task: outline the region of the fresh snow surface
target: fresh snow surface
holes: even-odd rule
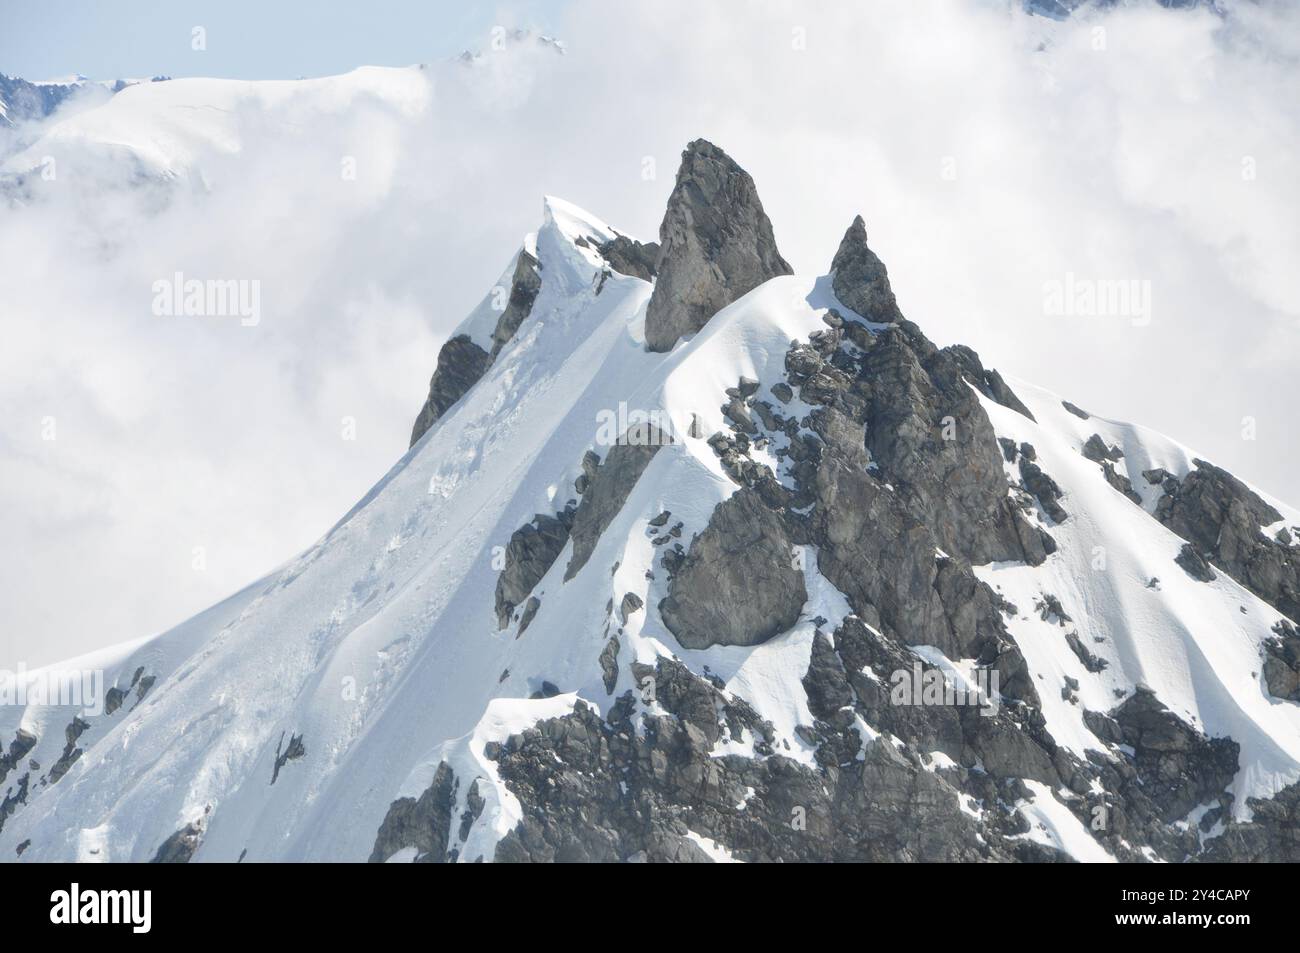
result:
[[[629,663],[675,654],[694,671],[711,673],[773,723],[782,754],[812,762],[794,726],[811,721],[802,685],[818,615],[828,635],[849,611],[846,599],[818,573],[815,549],[804,552],[809,600],[794,628],[757,647],[684,651],[664,628],[656,607],[666,592],[647,527],[663,509],[684,523],[682,541],[703,529],[716,505],[736,490],[705,440],[688,437],[692,413],[706,436],[724,428],[724,390],[746,375],[767,388],[781,378],[789,342],[823,328],[824,309],[837,304],[825,278],[776,277],[717,314],[703,330],[665,356],[644,350],[644,318],[652,285],[614,272],[602,281],[600,259],[576,239],[611,237],[610,227],[566,202],[547,198],[540,229],[523,244],[541,263],[542,287],[530,315],[478,384],[316,545],[268,576],[168,633],[70,664],[105,668],[107,683],[126,688],[137,668],[158,679],[144,699],[95,718],[78,743],[85,752],[57,784],[37,788],[0,833],[0,858],[30,838],[23,860],[149,860],[167,837],[191,821],[204,827],[198,860],[365,860],[392,800],[420,794],[444,759],[458,772],[460,805],[475,780],[487,805],[460,847],[462,859],[486,858],[519,817],[519,806],[484,755],[484,745],[585,703],[603,712],[631,686]],[[1008,626],[1037,676],[1049,730],[1058,742],[1078,752],[1101,745],[1081,723],[1081,707],[1109,709],[1139,684],[1150,685],[1167,705],[1213,734],[1229,733],[1243,746],[1235,809],[1300,777],[1300,708],[1269,699],[1259,676],[1258,645],[1279,615],[1223,575],[1211,586],[1193,582],[1172,562],[1179,541],[1110,486],[1078,450],[1093,429],[1124,448],[1130,473],[1155,464],[1181,474],[1191,465],[1188,450],[1138,427],[1073,417],[1047,392],[1012,382],[1040,423],[985,402],[997,433],[1035,444],[1045,469],[1062,485],[1071,520],[1053,529],[1061,550],[1040,568],[992,565],[976,571],[1020,608]],[[536,587],[541,609],[522,637],[516,621],[499,630],[493,607],[499,548],[534,515],[565,507],[586,450],[608,451],[594,443],[602,413],[616,412],[667,413],[677,439],[657,454],[575,578],[564,582],[570,546]],[[1030,786],[1031,835],[1086,861],[1108,858],[1050,791]],[[33,756],[45,767],[58,760],[71,710],[32,706],[0,717],[6,743],[21,724],[41,737]],[[1111,664],[1099,677],[1083,671],[1058,626],[1038,619],[1033,600],[1043,592],[1058,596],[1091,649]],[[607,694],[598,660],[625,592],[644,601],[620,634],[619,681]],[[419,104],[402,71],[377,70],[343,79]],[[177,107],[149,120],[169,144],[163,163],[194,133]],[[223,95],[294,98],[293,88],[221,82]],[[285,763],[271,785],[277,744],[301,734],[307,755]],[[482,344],[489,319],[477,310],[461,328]],[[132,87],[113,99],[113,110],[136,110],[143,92]],[[1066,675],[1080,680],[1080,706],[1059,700]],[[725,738],[720,751],[751,753],[753,738]],[[182,80],[148,87],[188,102]],[[714,859],[728,859],[726,846],[695,839]],[[529,701],[545,681],[559,687],[559,696]],[[1090,568],[1097,546],[1105,547],[1108,571]],[[858,718],[864,746],[883,735]],[[63,134],[90,135],[83,123]]]
[[[23,173],[39,166],[46,155],[127,156],[146,173],[203,181],[203,160],[213,155],[236,154],[242,149],[244,138],[260,121],[307,134],[323,120],[344,112],[366,98],[410,116],[427,109],[434,91],[429,79],[419,67],[363,67],[349,73],[316,79],[250,81],[208,78],[177,79],[129,85],[95,108],[58,116],[37,142],[0,163],[0,173]]]
[[[1036,676],[1044,715],[1054,740],[1078,754],[1104,747],[1082,722],[1083,709],[1106,711],[1143,684],[1175,713],[1211,736],[1230,736],[1241,745],[1241,770],[1232,785],[1234,817],[1249,819],[1248,797],[1268,797],[1300,778],[1300,707],[1270,698],[1262,678],[1260,645],[1283,615],[1220,571],[1213,583],[1198,583],[1173,562],[1184,541],[1148,515],[1158,497],[1140,473],[1160,466],[1181,477],[1192,469],[1196,453],[1150,430],[1094,417],[1085,421],[1065,410],[1058,396],[1018,380],[1007,381],[1039,423],[981,397],[998,436],[1033,445],[1042,468],[1062,487],[1068,520],[1050,528],[1060,548],[1044,565],[998,564],[975,568],[975,574],[1019,608],[1005,623]],[[1125,452],[1117,467],[1145,498],[1139,507],[1107,483],[1098,464],[1081,456],[1082,445],[1093,432]],[[1091,675],[1071,650],[1064,634],[1076,628],[1086,649],[1109,664],[1102,673]],[[1072,622],[1043,621],[1034,606],[1046,594],[1055,595]],[[1066,676],[1079,680],[1078,705],[1061,699]],[[1275,504],[1293,525],[1295,510]]]
[[[1030,830],[1022,836],[1034,842],[1059,849],[1081,862],[1114,863],[1114,858],[1090,835],[1082,822],[1063,804],[1055,796],[1048,786],[1038,781],[1026,780],[1025,783],[1034,797],[1017,806],[1030,825]]]

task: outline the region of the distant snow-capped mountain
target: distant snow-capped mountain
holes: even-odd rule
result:
[[[1083,860],[1296,860],[1300,794],[1300,516],[1161,434],[1094,416],[1040,387],[1002,377],[965,346],[938,348],[910,321],[856,217],[823,275],[792,275],[750,176],[718,147],[702,139],[687,146],[656,242],[641,242],[559,198],[545,199],[541,226],[508,258],[499,281],[444,345],[407,454],[314,546],[289,564],[168,633],[24,676],[34,691],[65,671],[104,673],[102,710],[40,698],[0,709],[0,857],[9,860]],[[376,70],[347,80],[402,90],[403,73]],[[173,117],[171,148],[158,162],[170,163],[193,132]],[[231,96],[288,94],[231,83]]]
[[[21,123],[48,118],[72,96],[98,94],[104,98],[130,86],[146,82],[163,82],[169,77],[157,76],[147,80],[133,79],[119,79],[111,81],[93,81],[81,75],[61,79],[33,82],[0,73],[0,126],[13,127]]]

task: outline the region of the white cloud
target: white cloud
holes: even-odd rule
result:
[[[266,572],[323,533],[403,451],[441,340],[496,278],[523,233],[537,226],[542,193],[563,195],[631,233],[653,238],[682,145],[702,135],[725,147],[754,175],[785,255],[799,271],[823,272],[851,216],[862,212],[906,314],[939,343],[967,342],[1002,371],[1050,386],[1092,411],[1154,425],[1283,498],[1297,501],[1293,442],[1300,307],[1300,209],[1297,14],[1280,4],[1233,4],[1227,17],[1141,5],[1055,24],[990,3],[761,4],[607,4],[583,0],[555,27],[569,54],[528,47],[418,74],[371,73],[314,85],[164,84],[178,100],[166,112],[148,106],[162,87],[128,92],[78,120],[105,141],[135,131],[141,154],[179,157],[174,187],[137,191],[97,186],[127,169],[122,152],[55,129],[56,181],[33,181],[34,203],[0,214],[0,491],[6,547],[0,557],[0,664],[36,663],[165,628]],[[150,311],[151,283],[179,271],[192,277],[260,280],[263,319],[255,329],[230,318],[156,318]],[[1043,315],[1043,284],[1065,276],[1150,281],[1152,322]],[[1243,416],[1258,418],[1258,441],[1240,439]],[[341,439],[342,418],[356,417],[356,441]],[[44,418],[56,417],[57,440],[41,440]],[[206,570],[192,569],[194,546],[205,546]],[[346,157],[357,160],[355,182],[340,174]],[[655,159],[656,179],[643,178],[645,156]]]

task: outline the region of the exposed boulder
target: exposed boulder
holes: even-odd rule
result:
[[[1115,461],[1123,457],[1123,452],[1117,447],[1109,447],[1099,434],[1094,433],[1088,438],[1082,449],[1082,455],[1089,460],[1099,463],[1103,461]]]
[[[1170,823],[1183,817],[1198,805],[1220,798],[1238,771],[1239,744],[1227,738],[1210,738],[1185,723],[1165,707],[1148,688],[1139,687],[1136,693],[1110,713],[1122,732],[1125,743],[1131,747],[1138,780],[1146,796],[1154,802],[1163,821]]]
[[[414,847],[417,851],[416,862],[442,863],[448,859],[448,844],[455,803],[456,778],[450,767],[444,762],[439,765],[429,786],[418,799],[407,797],[397,799],[391,805],[380,827],[369,859],[370,863],[383,863],[403,848]]]
[[[1222,469],[1198,459],[1193,470],[1180,482],[1164,481],[1165,492],[1156,507],[1156,518],[1174,532],[1192,544],[1202,562],[1207,560],[1294,621],[1300,621],[1300,552],[1277,539],[1266,536],[1261,529],[1282,519],[1280,513],[1243,483]]]
[[[429,395],[415,422],[411,439],[411,447],[484,375],[490,363],[489,354],[465,335],[459,335],[445,342],[439,353],[436,368],[430,383]]]
[[[1036,422],[1034,416],[1006,383],[998,371],[984,368],[978,354],[972,349],[964,345],[952,345],[942,350],[959,364],[967,381],[988,398]]]
[[[428,397],[414,424],[410,446],[414,445],[484,374],[504,345],[511,339],[530,312],[541,286],[539,261],[522,249],[518,255],[509,296],[492,335],[493,344],[490,354],[464,334],[449,339],[440,350]]]
[[[594,472],[574,516],[572,527],[573,553],[564,577],[566,581],[574,577],[588,561],[606,527],[622,508],[637,481],[661,447],[673,441],[668,434],[649,424],[629,429],[610,450]]]
[[[1290,701],[1300,702],[1300,635],[1293,624],[1281,619],[1273,630],[1277,637],[1264,643],[1264,656],[1263,673],[1270,695]]]
[[[508,626],[515,608],[524,602],[560,555],[568,541],[573,514],[570,510],[554,515],[536,514],[532,521],[514,532],[505,549],[505,564],[497,582],[495,594],[495,607],[499,628]]]
[[[802,681],[808,697],[809,709],[814,716],[825,721],[835,718],[840,711],[853,703],[854,696],[843,665],[832,644],[825,634],[818,631],[814,638],[808,669]]]
[[[1194,579],[1201,582],[1212,582],[1217,576],[1192,543],[1184,543],[1175,559],[1176,563]]]
[[[274,762],[271,784],[275,783],[281,770],[289,761],[301,759],[306,753],[303,735],[290,733],[289,744],[282,749],[284,739],[283,731],[277,745],[276,756]]]
[[[598,660],[602,673],[602,679],[607,695],[612,694],[616,686],[618,678],[618,666],[617,661],[621,646],[618,636],[611,636],[602,650]]]
[[[150,863],[188,863],[201,844],[202,828],[198,822],[191,822],[172,834],[158,849]]]
[[[648,350],[669,352],[680,337],[698,332],[715,313],[770,278],[793,273],[777,249],[772,230],[751,177],[719,148],[702,138],[687,145],[661,228],[657,283],[647,309],[645,329]]]
[[[530,596],[524,604],[524,608],[521,614],[518,631],[516,637],[522,636],[531,624],[540,608],[541,604],[541,600],[535,596]]]
[[[855,217],[845,234],[832,262],[833,290],[841,302],[868,321],[887,324],[901,320],[902,316],[891,288],[885,266],[868,245],[864,220],[860,215]]]
[[[1133,488],[1130,480],[1116,470],[1112,462],[1106,460],[1101,462],[1100,467],[1104,477],[1109,485],[1137,505],[1141,505],[1143,499]]]
[[[521,250],[518,255],[507,304],[500,316],[492,335],[493,345],[490,356],[494,361],[501,350],[514,336],[523,321],[530,313],[541,286],[540,262],[525,250]]]
[[[8,773],[19,765],[28,752],[34,748],[39,738],[32,733],[20,728],[11,742],[7,751],[0,750],[0,782],[4,781]]]
[[[1037,465],[1027,457],[1022,457],[1019,464],[1019,469],[1024,487],[1031,494],[1037,498],[1043,509],[1054,522],[1061,523],[1068,519],[1068,514],[1059,502],[1064,495],[1058,484]]]
[[[756,645],[793,626],[807,597],[803,572],[793,565],[792,539],[782,517],[765,505],[757,492],[744,487],[716,507],[705,530],[692,542],[685,560],[672,576],[668,595],[658,606],[665,625],[685,648],[700,649],[713,645]]]
[[[599,252],[614,271],[650,282],[655,279],[657,262],[660,252],[659,243],[641,243],[622,235],[618,235],[613,239],[597,246]]]
[[[620,618],[625,625],[631,615],[642,608],[644,604],[643,600],[633,592],[627,592],[621,601],[620,608]]]

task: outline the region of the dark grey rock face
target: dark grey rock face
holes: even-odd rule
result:
[[[1142,503],[1141,496],[1134,490],[1128,477],[1118,473],[1111,461],[1102,461],[1100,467],[1104,477],[1110,486],[1125,496],[1132,502],[1138,505]]]
[[[1185,542],[1174,561],[1194,579],[1201,582],[1211,582],[1216,578],[1216,574],[1192,544]]]
[[[620,606],[620,617],[625,625],[630,616],[641,609],[644,604],[642,599],[634,593],[626,592],[622,600]]]
[[[201,844],[202,828],[198,823],[190,823],[171,835],[159,848],[150,863],[188,863]]]
[[[871,741],[856,760],[863,743],[851,727],[808,726],[819,745],[819,768],[813,770],[771,750],[772,731],[744,703],[729,699],[675,661],[661,659],[656,669],[639,669],[637,678],[653,677],[665,716],[647,715],[638,729],[631,694],[624,696],[605,720],[584,705],[567,717],[547,721],[508,740],[497,754],[498,771],[524,807],[524,818],[496,849],[497,861],[564,862],[593,861],[708,861],[688,833],[709,837],[745,861],[904,861],[1050,859],[1057,855],[1027,843],[1010,841],[992,826],[983,831],[961,808],[955,783],[925,769],[914,754],[900,752],[885,741]],[[716,757],[712,751],[725,730],[732,738],[749,731],[767,758]]]
[[[650,282],[655,279],[660,247],[658,243],[641,243],[622,235],[618,235],[613,239],[596,247],[598,251],[614,271]]]
[[[1123,453],[1117,448],[1108,446],[1100,436],[1094,433],[1088,439],[1081,450],[1084,457],[1095,462],[1114,461],[1123,457]]]
[[[1174,532],[1191,543],[1201,561],[1211,562],[1265,601],[1295,621],[1300,621],[1300,548],[1263,535],[1261,527],[1280,521],[1282,515],[1240,481],[1220,468],[1198,459],[1193,470],[1180,482],[1171,478],[1163,481],[1165,492],[1157,504],[1156,518]]]
[[[969,382],[988,398],[1019,413],[1031,420],[1037,421],[1034,416],[1007,384],[997,370],[984,368],[978,354],[972,349],[964,345],[953,345],[943,349],[960,367],[965,378]]]
[[[1292,623],[1282,620],[1274,628],[1277,637],[1264,644],[1263,674],[1269,691],[1275,697],[1300,703],[1300,635]]]
[[[272,786],[278,779],[279,773],[289,761],[301,759],[307,754],[302,734],[290,734],[288,746],[283,746],[284,738],[283,732],[278,743],[271,782]]]
[[[500,629],[507,626],[516,607],[524,602],[560,555],[568,541],[573,514],[567,511],[553,516],[537,513],[532,521],[514,532],[505,550],[505,565],[498,579],[495,594],[495,608]]]
[[[978,565],[995,560],[1023,560],[1038,565],[1049,551],[1040,531],[1029,525],[1008,499],[1000,451],[987,415],[967,385],[967,372],[979,364],[977,356],[936,349],[913,324],[904,320],[876,335],[854,369],[855,380],[841,406],[850,415],[864,420],[867,445],[882,482],[892,485],[914,515],[931,529],[942,549]]]
[[[1229,820],[1223,833],[1208,842],[1205,860],[1211,862],[1294,863],[1300,856],[1300,782],[1283,789],[1270,799],[1248,799],[1247,803],[1253,812],[1252,821],[1245,823]]]
[[[75,716],[65,729],[65,746],[58,760],[52,765],[48,775],[49,784],[57,783],[80,758],[83,752],[76,744],[80,736],[90,727],[89,723],[79,716]]]
[[[1026,490],[1035,497],[1048,515],[1057,523],[1064,522],[1069,515],[1059,501],[1064,497],[1058,484],[1037,465],[1027,457],[1021,457],[1019,468],[1023,484]]]
[[[690,544],[685,561],[672,576],[668,595],[658,606],[665,625],[685,648],[700,649],[713,645],[756,645],[793,626],[807,597],[803,572],[793,566],[792,541],[782,518],[763,503],[758,493],[745,487],[717,506],[706,529]]]
[[[418,798],[399,798],[392,803],[380,827],[369,859],[370,863],[382,863],[402,849],[413,846],[417,851],[416,862],[441,863],[447,861],[450,830],[453,818],[457,780],[449,765],[441,763],[430,785]]]
[[[1172,822],[1183,817],[1198,805],[1218,798],[1232,781],[1238,769],[1239,745],[1229,739],[1207,738],[1174,715],[1147,688],[1140,689],[1111,714],[1123,733],[1124,741],[1134,749],[1137,778],[1145,794],[1155,804],[1163,821]]]
[[[639,427],[624,434],[594,471],[575,514],[572,527],[573,553],[565,574],[566,581],[572,578],[588,561],[606,527],[622,508],[641,475],[660,449],[672,441],[670,436],[654,427]]]
[[[511,339],[530,312],[541,286],[540,266],[537,260],[525,251],[519,252],[507,303],[493,332],[493,345],[490,353],[485,351],[464,334],[449,339],[442,347],[430,385],[429,395],[414,424],[411,441],[411,447],[481,378],[506,343]]]
[[[461,335],[448,340],[440,350],[434,375],[431,380],[429,395],[413,427],[411,442],[412,446],[482,377],[490,363],[490,355],[465,335]]]
[[[491,357],[494,361],[503,346],[511,340],[524,320],[530,313],[534,302],[541,288],[540,264],[531,254],[521,250],[518,256],[507,303],[494,330]]]
[[[649,351],[669,352],[680,337],[697,333],[716,312],[772,277],[792,273],[777,249],[770,221],[764,211],[751,177],[718,147],[702,139],[687,145],[661,228],[657,283],[646,312],[646,340]]]
[[[621,646],[618,636],[611,636],[606,643],[599,657],[599,662],[602,672],[602,679],[607,695],[613,694],[618,678],[618,658]]]
[[[9,772],[18,766],[29,751],[33,749],[38,741],[38,737],[30,732],[20,728],[11,742],[7,751],[0,751],[0,782],[4,781]]]
[[[855,217],[843,238],[832,263],[834,293],[842,303],[869,321],[880,323],[894,323],[902,318],[883,263],[868,246],[864,220],[860,215]]]

